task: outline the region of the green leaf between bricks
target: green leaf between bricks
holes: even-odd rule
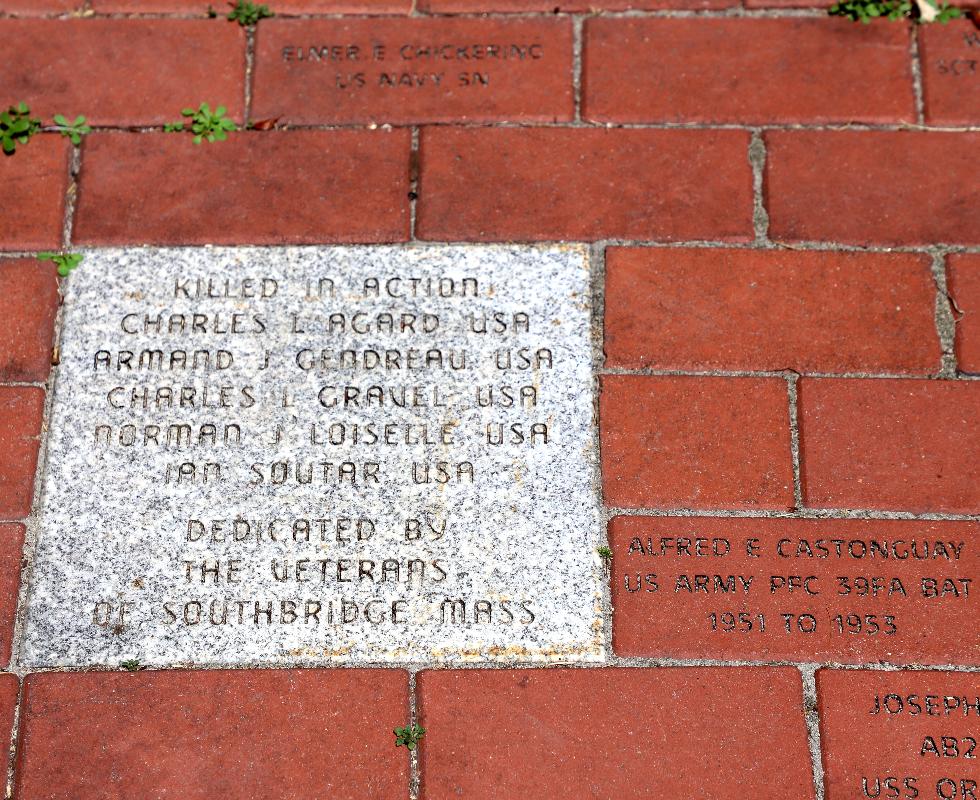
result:
[[[919,23],[936,22],[945,23],[963,15],[960,9],[946,4],[938,5],[931,0],[840,0],[828,9],[828,15],[843,17],[866,24],[877,18],[885,18],[891,20],[914,19]]]
[[[18,145],[24,145],[28,143],[31,137],[41,129],[41,120],[30,117],[30,110],[26,103],[21,102],[0,113],[0,147],[6,155],[14,154]]]
[[[57,113],[53,118],[57,129],[62,135],[68,137],[74,145],[78,146],[81,142],[81,137],[91,132],[91,127],[86,124],[86,117],[78,115],[73,122],[69,122],[65,116]]]
[[[50,251],[37,253],[37,259],[51,261],[56,265],[58,274],[62,277],[67,277],[82,261],[84,257],[81,253],[67,253],[51,252]]]
[[[255,4],[246,0],[238,0],[234,3],[228,3],[232,6],[232,10],[228,15],[228,20],[237,22],[244,27],[256,25],[261,19],[273,17],[274,13],[264,4]]]
[[[408,750],[412,751],[416,749],[421,739],[425,734],[425,730],[420,726],[415,724],[401,728],[394,728],[394,732],[396,739],[395,743],[396,747],[405,746]]]
[[[181,114],[189,119],[185,121],[175,121],[164,125],[164,132],[182,132],[188,130],[187,122],[190,126],[189,131],[194,134],[194,144],[200,144],[204,141],[212,142],[227,140],[227,132],[237,130],[237,125],[230,119],[226,117],[227,110],[225,106],[217,106],[212,113],[209,103],[201,103],[197,109],[191,108],[182,109]]]

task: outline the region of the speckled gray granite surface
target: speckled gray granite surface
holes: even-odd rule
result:
[[[91,251],[67,283],[60,367],[57,371],[36,544],[31,563],[19,661],[24,666],[113,665],[132,657],[148,665],[511,660],[597,660],[602,658],[600,531],[587,251],[578,247],[421,246],[369,247],[136,249]]]

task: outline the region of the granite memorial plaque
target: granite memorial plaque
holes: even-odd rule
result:
[[[20,663],[27,666],[110,665],[132,658],[149,665],[512,660],[545,661],[600,660],[603,656],[600,533],[589,263],[585,248],[492,246],[133,249],[93,250],[66,284],[61,351],[47,441],[41,505],[29,571]]]

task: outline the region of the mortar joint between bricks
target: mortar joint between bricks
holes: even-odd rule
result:
[[[573,15],[572,20],[573,50],[572,59],[573,118],[574,122],[582,123],[582,88],[583,66],[583,41],[584,15]]]
[[[936,248],[932,251],[931,272],[936,287],[935,308],[935,325],[941,348],[941,363],[938,378],[953,379],[958,377],[958,368],[955,351],[956,317],[948,287],[946,268],[946,258],[948,251],[943,248]]]
[[[251,116],[252,92],[255,64],[255,42],[256,30],[255,26],[250,26],[246,29],[245,64],[243,107],[243,116],[242,123],[243,129],[247,127],[250,121]]]
[[[70,247],[74,218],[77,203],[78,181],[81,165],[81,147],[73,147],[69,155],[68,180],[65,197],[65,212],[62,231],[62,248],[67,251]]]
[[[786,373],[788,404],[788,415],[793,483],[794,506],[796,510],[802,509],[804,505],[802,485],[799,422],[798,395],[798,382],[801,375],[792,370]]]
[[[411,126],[411,133],[409,159],[409,241],[417,241],[417,208],[419,196],[420,176],[420,140],[421,136],[419,126]]]
[[[412,666],[408,668],[409,726],[416,726],[419,721],[419,710],[417,680],[417,673],[424,667]],[[420,791],[421,777],[421,771],[418,748],[408,751],[409,759],[409,777],[408,796],[409,800],[418,800]]]
[[[768,235],[769,217],[765,204],[764,187],[764,178],[767,154],[764,138],[764,131],[759,128],[753,128],[751,134],[748,153],[748,159],[752,170],[753,188],[753,225],[756,243],[761,245],[769,243]]]
[[[921,61],[918,43],[918,26],[913,25],[910,29],[909,60],[912,82],[913,95],[917,124],[925,127],[925,115],[924,94]]]
[[[804,717],[807,730],[808,745],[811,755],[815,800],[824,800],[825,793],[822,748],[817,707],[817,698],[815,674],[819,664],[798,664],[802,676],[803,691]]]

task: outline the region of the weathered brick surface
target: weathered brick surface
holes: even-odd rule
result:
[[[856,26],[847,21],[822,19],[592,18],[585,23],[583,115],[590,120],[621,122],[713,122],[770,123],[863,121],[873,123],[915,121],[908,32],[905,26]],[[867,92],[868,80],[874,84],[875,92]]]
[[[731,378],[672,376],[661,377],[609,375],[603,377],[600,411],[603,492],[607,505],[623,507],[786,509],[793,506],[793,493],[786,382],[777,378]]]
[[[980,242],[980,185],[976,154],[980,148],[980,133],[900,131],[773,131],[764,135],[768,150],[765,178],[771,237],[782,240],[825,240],[861,244],[897,244],[920,245],[941,242],[970,244]]]
[[[0,250],[28,250],[57,247],[61,240],[64,217],[65,195],[68,183],[69,146],[66,140],[50,135],[35,136],[27,145],[20,145],[13,156],[0,156],[0,183],[4,188],[3,208],[0,214]]]
[[[606,249],[605,348],[607,366],[631,368],[765,370],[793,369],[800,372],[893,372],[925,374],[939,370],[941,349],[934,321],[935,289],[928,256],[893,253],[857,253],[691,248],[610,248]]]
[[[980,706],[980,682],[976,673],[924,671],[839,671],[822,669],[816,675],[826,799],[885,798],[944,800],[972,800],[980,795],[975,757]],[[975,640],[975,626],[971,629],[950,633]]]
[[[408,13],[411,8],[411,0],[278,0],[269,6],[276,15],[326,13],[337,14],[356,13]],[[92,0],[93,7],[101,13],[120,12],[152,12],[156,13],[177,12],[184,14],[195,13],[206,15],[208,5],[200,0]],[[211,3],[215,10],[224,18],[228,12],[223,4]]]
[[[44,392],[38,388],[0,386],[0,519],[14,519],[26,517],[30,512],[37,460],[39,434],[41,429],[44,400]]]
[[[973,586],[980,572],[980,523],[943,521],[754,519],[616,517],[609,526],[612,549],[613,648],[618,655],[687,658],[816,661],[859,663],[980,664],[980,641],[971,632],[980,613],[980,596]]]
[[[93,135],[85,142],[74,239],[85,244],[152,243],[156,244],[239,243],[270,244],[317,242],[372,242],[405,240],[409,234],[408,167],[410,136],[408,130],[386,131],[300,131],[234,134],[220,144],[195,145],[189,135],[112,133]]]
[[[11,739],[14,716],[19,690],[19,682],[16,676],[11,674],[0,674],[0,742],[7,746]]]
[[[975,456],[980,444],[980,383],[967,381],[804,379],[799,384],[801,469],[805,504],[814,507],[856,508],[975,513],[980,510],[980,463]]]
[[[612,11],[671,9],[716,9],[732,7],[737,4],[733,0],[475,0],[417,0],[420,9],[437,13],[526,12],[588,12],[593,10]]]
[[[728,130],[436,129],[423,129],[421,140],[421,169],[418,231],[420,238],[442,240],[537,240],[606,238],[669,239],[712,238],[744,241],[752,237],[751,176],[747,159],[748,133]]]
[[[12,523],[0,523],[0,665],[6,666],[10,659],[13,633],[20,582],[21,562],[24,539],[24,525]],[[2,711],[0,711],[0,740],[8,734],[9,724],[5,729]],[[4,688],[0,688],[1,696]]]
[[[32,16],[65,13],[79,9],[84,5],[84,0],[0,0],[0,12],[14,14],[18,16]]]
[[[5,93],[13,99],[28,102],[34,114],[49,122],[56,112],[71,118],[83,114],[91,124],[114,125],[158,124],[180,118],[180,109],[207,101],[213,106],[226,105],[229,115],[239,120],[243,112],[245,61],[245,37],[240,27],[219,20],[125,19],[12,20],[0,20],[0,40],[18,41],[18,58],[9,60],[4,73]]]
[[[972,373],[980,373],[980,254],[956,254],[948,257],[947,278],[949,291],[956,305],[954,312],[957,319],[955,338],[955,353],[959,370]]]
[[[572,30],[570,20],[439,19],[270,20],[258,29],[253,114],[257,118],[279,117],[292,123],[507,121],[555,121],[572,119],[574,111],[572,92]],[[337,43],[330,49],[311,47],[310,42]]]
[[[407,675],[394,670],[251,670],[238,671],[42,674],[27,677],[21,715],[16,783],[19,800],[158,798],[287,798],[294,799],[395,797],[407,794],[408,760],[405,749],[394,749],[392,729],[408,718]]]
[[[800,673],[782,668],[590,669],[426,671],[419,675],[421,722],[427,733],[420,749],[424,800],[498,798],[637,797],[700,797],[767,800],[814,797],[803,718]]]
[[[931,124],[980,125],[980,31],[970,20],[961,20],[942,25],[920,26],[919,35],[926,121]]]
[[[59,300],[56,270],[52,264],[31,259],[0,259],[0,381],[45,381],[50,369],[54,320]]]

